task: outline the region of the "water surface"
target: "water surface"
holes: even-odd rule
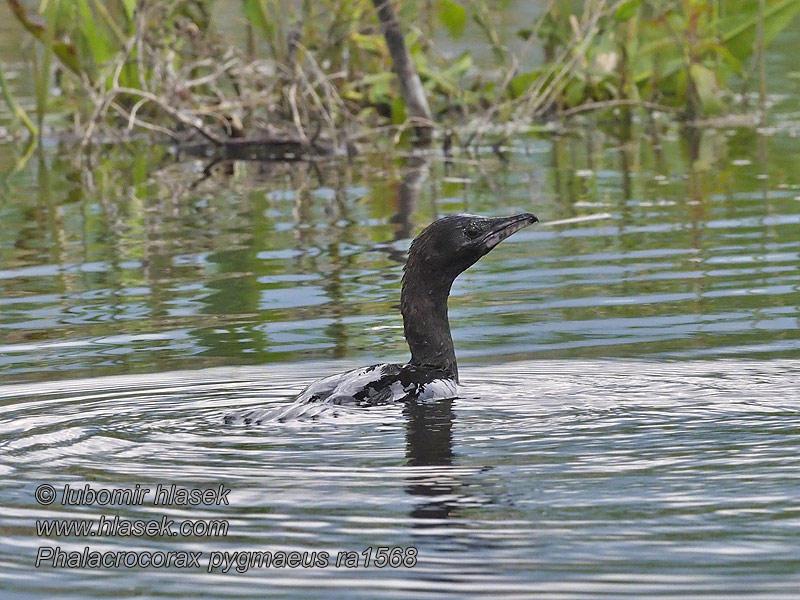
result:
[[[284,402],[284,392],[307,380],[309,369],[345,368],[348,364],[215,369],[154,376],[130,376],[6,387],[0,394],[6,406],[0,420],[3,516],[0,522],[4,597],[166,597],[358,598],[565,597],[792,597],[800,583],[798,445],[800,441],[800,364],[796,361],[546,361],[542,360],[469,369],[459,399],[420,406],[357,410],[317,422],[239,428],[221,425],[221,413],[236,407]],[[64,549],[149,550],[330,552],[385,546],[417,549],[418,559],[413,568],[255,568],[207,573],[204,568],[182,571],[32,569],[38,546],[59,544]],[[95,506],[36,506],[31,497],[41,482],[100,487],[170,484],[192,488],[226,484],[231,490],[229,507]],[[213,538],[36,537],[33,520],[56,517],[89,519],[117,512],[127,519],[228,519],[229,535]]]
[[[688,130],[659,119],[653,128],[636,117],[630,130],[613,119],[570,124],[562,133],[521,135],[506,147],[487,146],[452,156],[361,155],[353,160],[291,165],[237,164],[204,178],[204,163],[149,144],[102,148],[90,169],[75,164],[74,141],[51,139],[34,155],[7,140],[8,115],[0,112],[0,471],[0,558],[2,598],[303,598],[623,597],[792,598],[800,587],[800,464],[800,327],[800,174],[797,169],[800,81],[796,74],[797,31],[787,29],[769,53],[769,118],[760,128],[727,124]],[[257,427],[224,427],[223,415],[236,408],[284,404],[314,378],[369,363],[408,357],[397,306],[404,254],[412,237],[438,215],[460,212],[500,215],[533,210],[543,222],[514,235],[455,282],[449,311],[464,384],[458,399],[429,405],[349,411],[334,419]],[[202,570],[33,568],[39,546],[106,551],[254,551],[361,552],[371,547],[415,548],[418,560],[411,568],[252,568],[243,573]],[[230,488],[230,505],[208,507],[39,505],[34,491],[44,483],[112,489],[166,485]],[[37,519],[91,519],[117,514],[126,519],[224,519],[229,533],[215,537],[37,536]],[[15,90],[25,93],[18,45],[0,23],[0,46]],[[585,215],[600,218],[551,227],[546,223]]]
[[[402,360],[406,352],[397,305],[403,258],[411,237],[438,215],[459,212],[499,215],[531,210],[544,222],[514,235],[457,280],[449,303],[453,333],[461,360],[499,362],[501,358],[642,356],[675,357],[743,356],[797,356],[800,345],[797,322],[800,299],[800,183],[789,148],[796,140],[790,136],[766,137],[752,130],[707,130],[698,138],[661,139],[659,149],[632,141],[624,142],[585,129],[568,138],[519,140],[505,163],[497,158],[383,162],[376,157],[362,157],[354,164],[280,167],[241,166],[237,178],[196,182],[201,176],[185,162],[141,175],[141,181],[120,181],[117,170],[131,168],[125,161],[111,162],[97,173],[94,189],[72,183],[68,167],[56,158],[43,158],[38,187],[19,178],[0,204],[0,274],[0,365],[8,382],[210,366],[348,357],[365,361],[387,358]],[[547,228],[548,221],[599,213],[607,218]],[[712,163],[700,170],[691,153],[719,152]],[[770,151],[766,162],[753,155],[760,143]],[[682,144],[698,143],[685,154]]]

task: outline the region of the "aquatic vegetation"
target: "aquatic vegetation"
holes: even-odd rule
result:
[[[32,135],[36,136],[38,132],[38,128],[34,125],[26,111],[19,105],[11,91],[5,76],[2,65],[0,63],[0,91],[12,114],[19,121],[29,130]]]
[[[553,102],[563,109],[604,101],[657,102],[679,109],[685,119],[691,119],[722,112],[729,103],[735,77],[746,90],[755,71],[752,59],[762,59],[764,47],[783,29],[789,25],[800,10],[800,2],[793,0],[760,1],[756,0],[700,2],[695,0],[667,3],[638,0],[625,0],[599,15],[593,30],[594,39],[567,75],[560,94],[554,95]],[[580,23],[590,18],[587,12],[581,18],[555,4],[548,13],[538,33],[544,44],[549,60],[545,68],[560,54],[570,56],[569,45],[581,34]],[[541,75],[541,70],[532,72],[534,83]]]
[[[58,131],[73,127],[85,145],[97,138],[123,139],[134,132],[150,131],[186,143],[200,136],[206,142],[247,157],[255,147],[281,143],[280,158],[348,151],[358,143],[401,139],[407,132],[435,127],[454,133],[457,143],[469,144],[489,133],[502,137],[546,121],[590,110],[626,107],[663,111],[683,121],[695,121],[737,109],[734,100],[758,81],[762,105],[764,47],[800,13],[800,0],[763,0],[654,2],[649,0],[591,0],[578,4],[554,2],[511,25],[498,20],[516,8],[508,0],[490,8],[484,0],[392,3],[384,0],[331,0],[292,2],[285,0],[243,0],[237,3],[208,0],[109,0],[44,0],[35,16],[18,0],[5,0],[19,23],[40,46],[32,58],[35,76],[37,119]],[[236,6],[246,32],[244,44],[219,24],[218,13]],[[447,38],[454,48],[468,34],[487,46],[489,58],[480,62],[468,51],[441,50]],[[26,117],[9,102],[17,119]]]

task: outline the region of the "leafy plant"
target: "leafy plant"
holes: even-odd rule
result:
[[[800,10],[800,0],[774,0],[767,2],[762,15],[759,0],[715,1],[684,0],[668,3],[643,0],[624,0],[602,14],[596,25],[594,41],[571,70],[556,103],[562,108],[572,108],[586,103],[613,100],[646,101],[681,108],[689,118],[721,112],[726,106],[726,96],[735,77],[746,81],[750,75],[749,61],[758,49],[758,41],[764,46],[791,23]],[[579,34],[576,16],[559,5],[550,10],[539,32],[547,56],[552,62],[560,54],[569,56]],[[521,76],[529,86],[538,80],[539,71]],[[763,27],[763,39],[757,40],[758,27]],[[519,94],[519,84],[513,90]]]
[[[0,70],[0,87],[14,115],[32,131],[40,131],[45,117],[77,125],[85,143],[100,127],[114,136],[137,127],[185,141],[197,132],[216,145],[256,130],[296,138],[307,145],[323,134],[333,145],[367,137],[370,128],[392,125],[402,130],[410,120],[373,0],[239,0],[240,15],[250,34],[246,51],[222,39],[211,18],[214,0],[41,0],[38,15],[19,0],[5,0],[19,23],[38,44],[32,56],[39,127],[18,107]],[[800,0],[616,0],[587,0],[582,3],[549,1],[531,23],[504,25],[498,17],[510,0],[423,0],[395,2],[405,41],[436,121],[443,125],[465,127],[470,140],[499,124],[504,131],[550,116],[601,107],[627,105],[666,109],[690,121],[730,109],[735,84],[745,90],[759,71],[754,68],[770,41],[793,22],[800,9]],[[454,40],[477,36],[490,48],[488,64],[478,64],[468,51],[451,57],[440,52],[438,31]],[[524,54],[535,46],[545,58],[534,67]],[[53,84],[60,86],[62,94],[51,94]],[[54,63],[62,74],[54,79]]]

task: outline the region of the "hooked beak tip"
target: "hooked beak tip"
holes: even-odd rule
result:
[[[505,219],[499,228],[489,233],[484,239],[484,244],[488,251],[492,249],[498,244],[518,231],[540,220],[532,213],[521,213],[521,214]]]

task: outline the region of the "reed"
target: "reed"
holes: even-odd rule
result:
[[[211,19],[213,0],[70,0],[42,0],[38,15],[31,15],[18,0],[6,0],[18,22],[38,43],[31,59],[35,83],[36,119],[25,118],[0,72],[0,87],[14,115],[40,136],[45,118],[55,129],[75,127],[87,145],[100,133],[123,139],[135,130],[161,133],[184,142],[199,134],[214,145],[223,145],[232,137],[292,139],[311,148],[319,141],[340,148],[368,138],[400,141],[415,122],[454,132],[456,141],[472,144],[486,136],[503,137],[546,121],[598,110],[635,108],[643,113],[662,111],[681,121],[695,121],[736,110],[734,86],[745,92],[751,80],[763,81],[765,48],[800,13],[800,0],[731,0],[658,2],[654,0],[587,0],[577,13],[552,0],[528,23],[509,24],[501,20],[497,4],[479,0],[423,0],[390,3],[392,28],[382,27],[372,0],[240,0],[239,6],[248,34],[246,49],[222,38]],[[489,47],[488,60],[479,65],[468,52],[449,57],[438,48],[442,35],[457,40],[476,35]],[[388,126],[397,134],[387,137],[370,134]],[[50,98],[53,85],[61,87],[58,104]],[[531,65],[536,48],[546,59]],[[513,10],[513,4],[503,0],[498,7]],[[759,82],[760,105],[767,92]],[[389,29],[396,41],[387,43]]]
[[[2,64],[0,64],[0,92],[7,104],[12,115],[26,127],[32,136],[38,136],[38,129],[22,106],[16,101],[5,76]]]

